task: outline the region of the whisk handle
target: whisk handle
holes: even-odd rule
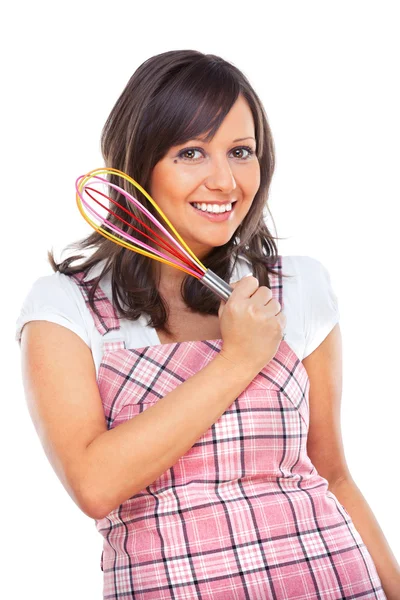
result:
[[[203,277],[199,279],[201,283],[216,293],[222,300],[227,301],[233,291],[233,288],[217,275],[212,271],[209,268],[205,273]]]

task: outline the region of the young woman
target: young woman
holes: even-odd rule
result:
[[[245,76],[231,64],[218,57],[194,51],[171,51],[152,57],[136,70],[116,103],[103,129],[102,148],[105,165],[128,173],[147,190],[201,261],[235,288],[227,303],[185,273],[120,247],[95,232],[75,247],[96,249],[89,258],[81,254],[58,263],[49,255],[55,274],[37,279],[26,299],[17,324],[17,339],[21,339],[23,377],[30,412],[51,464],[73,500],[95,523],[103,538],[104,598],[179,599],[395,598],[400,570],[374,517],[352,479],[345,461],[340,432],[341,346],[337,301],[327,270],[318,260],[303,256],[281,257],[263,218],[275,162],[273,141],[263,106]],[[134,195],[158,217],[144,196],[134,189]],[[121,179],[112,175],[109,180],[123,187]]]

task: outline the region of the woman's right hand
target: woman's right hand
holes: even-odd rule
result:
[[[244,367],[260,371],[275,355],[282,339],[284,329],[286,325],[286,316],[282,313],[279,301],[272,297],[272,292],[267,286],[259,286],[258,280],[253,276],[246,276],[231,285],[234,289],[226,302],[222,300],[218,312],[221,334],[223,342],[220,354],[239,367]]]

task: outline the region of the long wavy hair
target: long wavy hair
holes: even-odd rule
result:
[[[101,136],[101,149],[106,167],[124,171],[148,191],[153,168],[164,156],[170,148],[207,133],[206,141],[210,141],[240,94],[245,98],[253,115],[257,148],[256,153],[260,166],[260,185],[249,211],[228,242],[211,250],[201,261],[225,281],[229,280],[240,255],[249,260],[260,285],[270,286],[269,273],[278,273],[273,269],[278,257],[276,242],[265,224],[264,211],[269,211],[268,202],[269,189],[275,166],[274,143],[263,105],[244,74],[232,64],[218,56],[193,50],[174,50],[155,55],[147,60],[134,72],[105,122]],[[100,274],[90,280],[89,303],[97,313],[94,301],[95,292],[103,276],[111,271],[112,302],[121,317],[136,321],[142,314],[148,315],[148,325],[172,334],[167,325],[169,312],[168,305],[158,290],[152,259],[123,248],[94,231],[89,236],[66,247],[81,250],[96,249],[88,258],[82,254],[71,256],[59,263],[55,261],[53,251],[48,251],[48,258],[53,270],[69,276],[79,272],[87,272],[100,261],[104,261]],[[199,313],[217,315],[220,302],[219,298],[195,278],[187,274],[183,281],[180,292],[186,305]],[[118,185],[136,197],[158,219],[158,214],[142,193],[128,182],[114,174],[108,176],[108,181]],[[135,209],[124,197],[110,186],[109,195],[135,214]],[[126,231],[129,227],[110,214],[106,218]],[[112,205],[114,211],[127,220],[126,213]],[[81,259],[85,260],[78,265],[70,264]],[[143,219],[143,213],[136,213]],[[130,220],[138,228],[137,222]]]

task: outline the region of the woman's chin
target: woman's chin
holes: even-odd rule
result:
[[[227,244],[231,240],[232,236],[224,236],[215,236],[211,239],[198,239],[191,244],[185,240],[189,247],[199,259],[209,254],[214,248],[223,246]]]

